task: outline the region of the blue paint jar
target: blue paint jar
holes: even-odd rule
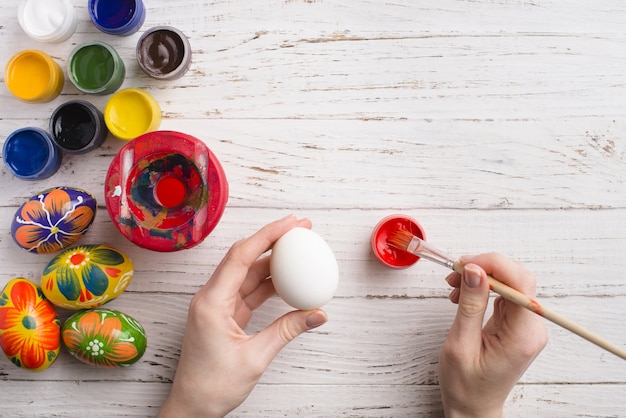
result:
[[[17,130],[11,133],[6,139],[3,146],[2,155],[5,164],[11,173],[17,177],[26,180],[37,180],[47,178],[51,176],[59,169],[63,155],[54,143],[50,134],[40,128],[26,127]]]
[[[146,11],[142,0],[89,0],[88,5],[88,9],[90,17],[95,26],[101,31],[108,34],[120,36],[127,36],[137,32],[144,23]]]

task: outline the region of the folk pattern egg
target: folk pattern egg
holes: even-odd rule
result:
[[[73,245],[86,233],[92,224],[97,210],[96,200],[91,194],[79,189],[68,187],[59,187],[46,190],[30,198],[18,209],[13,218],[11,229],[12,236],[17,245],[33,253],[45,254],[57,252]]]
[[[0,295],[0,346],[9,360],[19,367],[34,371],[41,371],[47,369],[58,357],[60,346],[61,324],[56,311],[51,303],[47,301],[37,285],[24,278],[16,278],[9,281]]]
[[[80,312],[67,319],[62,328],[62,340],[69,352],[81,362],[99,367],[111,368],[128,366],[139,360],[145,352],[147,340],[144,328],[132,317],[118,311],[99,308]]]
[[[134,271],[133,263],[126,255],[114,248],[105,244],[99,245],[84,245],[66,249],[51,260],[44,270],[41,281],[42,290],[44,294],[53,304],[66,309],[74,310],[95,308],[119,296],[126,288],[132,279]]]

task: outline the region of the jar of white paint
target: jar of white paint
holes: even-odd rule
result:
[[[26,34],[31,38],[38,41],[52,43],[56,43],[61,42],[67,39],[75,32],[77,25],[77,18],[75,10],[70,0],[23,0],[18,7],[18,20],[20,25]]]

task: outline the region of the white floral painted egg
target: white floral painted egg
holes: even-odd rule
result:
[[[74,245],[88,230],[92,224],[97,210],[96,199],[86,191],[69,187],[59,187],[48,189],[28,199],[16,212],[12,220],[11,233],[14,240],[19,246],[33,253],[46,254],[56,252]]]
[[[135,319],[130,316],[115,310],[98,308],[77,313],[66,320],[63,325],[61,333],[63,343],[73,356],[82,362],[99,367],[111,368],[128,366],[139,360],[145,352],[147,340],[144,328]]]
[[[132,280],[134,269],[133,263],[125,254],[108,245],[102,244],[100,245],[86,245],[73,247],[65,250],[53,258],[45,268],[41,280],[41,287],[44,294],[49,301],[55,305],[67,309],[74,310],[95,308],[116,298],[123,292]]]

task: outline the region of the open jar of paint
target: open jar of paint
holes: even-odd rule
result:
[[[6,86],[13,95],[20,100],[29,103],[39,103],[48,102],[59,96],[64,84],[64,78],[62,68],[47,53],[37,50],[24,50],[13,55],[7,63],[4,77]]]
[[[401,269],[409,267],[418,261],[420,257],[398,249],[390,245],[387,241],[389,237],[394,231],[401,230],[406,230],[410,232],[421,239],[426,240],[426,235],[424,230],[418,221],[411,217],[399,214],[394,214],[386,217],[379,221],[372,231],[370,244],[372,251],[375,256],[383,265],[396,269]]]
[[[72,154],[80,154],[85,153],[98,147],[104,142],[108,134],[108,130],[105,123],[103,113],[98,110],[93,104],[82,100],[72,100],[61,105],[54,110],[50,119],[50,132],[54,141],[59,148],[65,152]]]
[[[145,90],[137,88],[127,88],[119,91],[112,95],[105,106],[104,113],[105,122],[110,132],[118,138],[126,140],[131,140],[148,132],[154,131],[159,128],[162,118],[160,106],[154,97]]]
[[[108,212],[117,229],[130,241],[141,247],[155,251],[168,252],[190,248],[202,242],[216,226],[222,216],[228,197],[228,186],[225,174],[219,161],[205,143],[190,135],[173,131],[154,131],[141,136],[127,143],[115,156],[108,170],[105,182],[105,199]]]
[[[182,32],[175,28],[167,26],[157,26],[145,31],[138,41],[136,49],[136,58],[141,69],[148,75],[156,79],[168,80],[180,78],[187,72],[191,62],[191,48],[188,39]]]
[[[89,15],[94,25],[101,31],[111,35],[124,36],[128,36],[133,34],[139,30],[145,21],[146,11],[142,0],[89,0],[88,5],[88,9]]]
[[[113,93],[122,85],[125,75],[125,67],[121,58],[115,49],[110,45],[106,43],[98,41],[91,41],[78,45],[70,54],[68,60],[68,66],[67,70],[69,79],[76,88],[84,93],[99,95],[105,95]]]
[[[24,180],[38,180],[47,178],[51,176],[59,169],[62,159],[62,155],[60,151],[54,143],[49,133],[41,129],[33,127],[25,127],[17,130],[11,133],[6,139],[3,146],[2,156],[6,166],[13,175]]]
[[[18,7],[18,22],[26,34],[31,38],[37,41],[55,43],[61,42],[67,39],[75,32],[78,20],[75,10],[70,0],[23,0]]]

